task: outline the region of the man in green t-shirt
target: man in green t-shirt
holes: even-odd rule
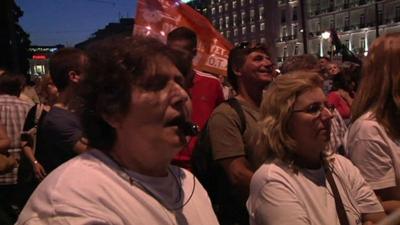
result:
[[[208,126],[213,153],[213,158],[220,164],[227,175],[231,185],[229,192],[232,197],[223,198],[228,201],[221,203],[218,207],[220,220],[221,224],[248,224],[248,217],[245,205],[245,201],[248,197],[250,181],[253,174],[256,168],[256,164],[253,155],[257,138],[257,123],[259,116],[259,108],[262,98],[262,93],[266,86],[271,82],[275,75],[274,66],[269,56],[266,46],[262,45],[250,45],[246,43],[232,49],[229,55],[228,62],[228,79],[237,94],[235,97],[241,106],[245,117],[246,125],[244,132],[241,132],[241,124],[239,116],[235,110],[228,104],[222,104],[214,110],[208,123]]]

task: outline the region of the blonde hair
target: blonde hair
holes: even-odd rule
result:
[[[363,64],[361,84],[352,105],[352,120],[354,121],[366,112],[371,111],[374,115],[378,123],[382,125],[387,131],[390,136],[395,139],[400,138],[400,52],[400,33],[396,33],[386,34],[376,39],[371,46],[370,51]]]
[[[279,77],[273,82],[265,93],[261,105],[261,121],[260,119],[261,137],[259,144],[264,150],[257,153],[265,155],[258,155],[268,159],[275,159],[277,158],[291,165],[293,164],[296,145],[296,141],[289,135],[289,121],[291,117],[293,108],[297,98],[299,96],[305,92],[315,88],[321,88],[323,80],[318,73],[303,71],[294,71],[296,72],[286,74]]]

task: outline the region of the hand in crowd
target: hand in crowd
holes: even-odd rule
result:
[[[47,174],[45,170],[42,165],[38,162],[36,161],[34,164],[33,169],[34,167],[35,177],[40,181],[42,181],[45,177]]]

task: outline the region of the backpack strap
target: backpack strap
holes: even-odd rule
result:
[[[240,121],[240,131],[242,135],[246,129],[246,121],[244,113],[241,105],[236,98],[229,98],[226,102],[235,110],[239,117]]]

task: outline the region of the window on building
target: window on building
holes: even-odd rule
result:
[[[284,47],[283,50],[283,57],[286,58],[288,56],[287,47]]]
[[[281,37],[286,38],[287,34],[287,30],[286,27],[282,27],[282,30]]]
[[[254,22],[255,21],[254,16],[255,18],[255,11],[256,10],[252,9],[250,11],[250,22]]]
[[[245,12],[241,12],[241,24],[244,25],[245,23],[245,19],[246,15]]]
[[[237,13],[233,14],[233,20],[232,23],[233,21],[233,26],[236,27],[237,25],[237,14],[235,14]]]
[[[281,23],[286,23],[286,11],[285,10],[281,10]]]
[[[218,8],[218,12],[221,13],[223,12],[223,8],[222,5],[219,5]]]
[[[240,0],[241,7],[242,6],[246,5],[245,4],[245,0]]]
[[[400,6],[396,6],[395,11],[395,20],[396,22],[400,21]]]
[[[350,21],[349,16],[346,16],[345,18],[344,29],[345,31],[350,29]]]
[[[254,3],[254,0],[247,0],[249,1],[249,5],[250,4]]]
[[[366,15],[362,14],[360,16],[360,22],[359,27],[361,28],[365,27],[365,16]]]
[[[329,25],[330,29],[334,29],[335,27],[334,19],[332,18],[331,17],[330,22],[329,24],[331,25]]]
[[[245,35],[246,33],[246,27],[244,27],[246,26],[242,27],[242,35]]]
[[[238,35],[238,29],[236,27],[234,30],[234,37],[237,37]]]
[[[265,23],[260,23],[260,31],[264,31],[265,29]]]
[[[202,11],[202,12],[205,16],[207,13],[207,8],[204,8]]]
[[[228,30],[226,33],[226,37],[229,39],[231,35],[231,31]]]
[[[262,20],[264,19],[264,8],[262,5],[259,9],[259,19]]]
[[[215,10],[214,6],[211,10],[211,14],[214,15],[215,15],[216,10]]]
[[[214,19],[213,18],[212,23],[215,28],[217,24],[216,25],[216,20]]]
[[[298,31],[298,25],[297,24],[293,24],[292,27],[292,33],[293,39],[297,39]]]
[[[297,21],[297,7],[293,7],[292,18],[293,21]]]
[[[236,9],[237,3],[237,1],[232,1],[232,8],[235,9]]]
[[[266,38],[262,37],[261,39],[260,37],[260,43],[265,43],[266,42]]]
[[[379,25],[383,24],[383,10],[382,9],[378,9],[378,23]],[[399,8],[400,10],[400,7]]]
[[[256,29],[255,30],[255,25],[253,23],[250,28],[251,32],[254,33]]]
[[[360,40],[359,47],[360,45],[360,51],[364,52],[365,48],[365,39],[363,36]]]
[[[344,9],[350,8],[349,7],[349,0],[344,0]]]
[[[297,44],[294,49],[294,55],[298,55],[299,51],[299,47]]]
[[[316,29],[317,27],[317,32],[319,32],[320,34],[321,30],[321,25],[320,21],[317,22],[317,26]]]
[[[221,29],[223,26],[223,18],[219,18],[219,25],[221,31],[223,29]]]
[[[224,8],[225,11],[228,11],[229,9],[229,4],[227,3],[225,3]]]
[[[225,27],[228,28],[229,28],[229,16],[226,16],[225,19]]]

